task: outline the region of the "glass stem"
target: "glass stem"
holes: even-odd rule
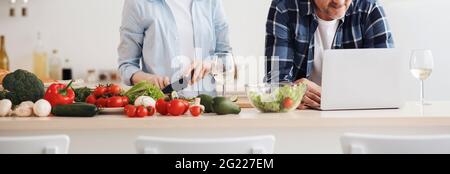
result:
[[[421,94],[420,98],[421,100],[421,104],[424,105],[425,103],[425,99],[424,84],[424,80],[419,81],[421,82]]]

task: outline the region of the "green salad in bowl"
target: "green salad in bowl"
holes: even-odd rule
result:
[[[267,112],[271,113],[288,112],[296,109],[300,104],[302,100],[307,88],[305,84],[299,83],[301,84],[268,84],[250,85],[246,85],[246,89],[247,95],[252,105],[260,111],[263,112]]]

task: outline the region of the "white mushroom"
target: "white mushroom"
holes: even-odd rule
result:
[[[33,115],[33,109],[26,106],[19,106],[13,111],[14,115],[15,115],[19,117],[29,117]]]
[[[21,107],[33,108],[34,104],[32,101],[24,101],[26,102],[22,102],[19,106],[19,107],[23,106]]]
[[[141,96],[136,99],[134,104],[136,105],[134,106],[141,106],[148,107],[150,106],[155,107],[156,101],[152,98],[148,96]]]
[[[51,105],[47,100],[41,99],[42,100],[38,100],[34,105],[33,110],[35,115],[41,117],[46,117],[50,115],[51,111]]]
[[[11,101],[7,99],[2,99],[4,100],[0,100],[0,117],[4,117],[9,115],[10,112],[12,107],[12,103]]]

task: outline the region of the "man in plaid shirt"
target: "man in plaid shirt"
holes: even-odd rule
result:
[[[386,19],[384,10],[376,0],[273,0],[269,13],[266,26],[266,47],[265,54],[267,59],[266,64],[267,72],[265,81],[270,82],[286,82],[303,83],[307,84],[308,89],[300,109],[311,108],[319,108],[321,101],[321,85],[322,57],[324,50],[331,49],[387,48],[394,48],[393,38]]]

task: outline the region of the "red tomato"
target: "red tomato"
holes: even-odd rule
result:
[[[107,90],[107,88],[103,86],[99,86],[94,90],[93,94],[97,97],[100,97],[106,94]]]
[[[134,105],[126,105],[124,108],[124,114],[127,115],[127,112],[130,107],[134,107]]]
[[[111,85],[107,87],[107,93],[111,94],[111,95],[115,96],[120,94],[121,90],[120,86],[119,86],[115,84],[111,84]]]
[[[155,113],[155,108],[151,106],[147,107],[148,112],[148,116],[153,116]]]
[[[136,113],[137,109],[135,106],[131,105],[130,104],[126,111],[126,115],[130,118],[136,117]]]
[[[168,108],[168,113],[169,111],[170,115],[175,116],[179,116],[183,114],[185,112],[186,108],[185,104],[182,100],[176,99],[175,99],[171,101]]]
[[[95,96],[93,95],[89,95],[86,99],[86,103],[93,104],[95,105],[97,100]]]
[[[116,108],[121,107],[123,106],[123,102],[122,97],[118,96],[113,96],[115,97],[108,98],[107,101],[107,107],[112,108]]]
[[[138,117],[142,118],[148,115],[148,111],[147,108],[146,108],[143,106],[138,106],[137,109],[136,113],[136,117]]]
[[[283,107],[288,109],[293,107],[294,102],[293,101],[291,98],[285,98],[283,102]]]
[[[157,101],[155,107],[156,107],[156,111],[162,115],[167,115],[168,113],[168,101],[167,103],[164,99],[160,99],[158,100]]]
[[[122,96],[123,106],[127,106],[129,103],[130,102],[128,97],[124,96]]]
[[[186,114],[189,110],[190,105],[188,101],[184,100],[182,100],[182,101],[185,106],[185,112],[184,110],[183,115]]]
[[[107,99],[103,98],[98,98],[96,101],[96,106],[102,108],[106,107],[107,105]]]
[[[203,112],[202,108],[199,106],[193,106],[190,108],[190,112],[192,116],[196,117],[200,116]]]

